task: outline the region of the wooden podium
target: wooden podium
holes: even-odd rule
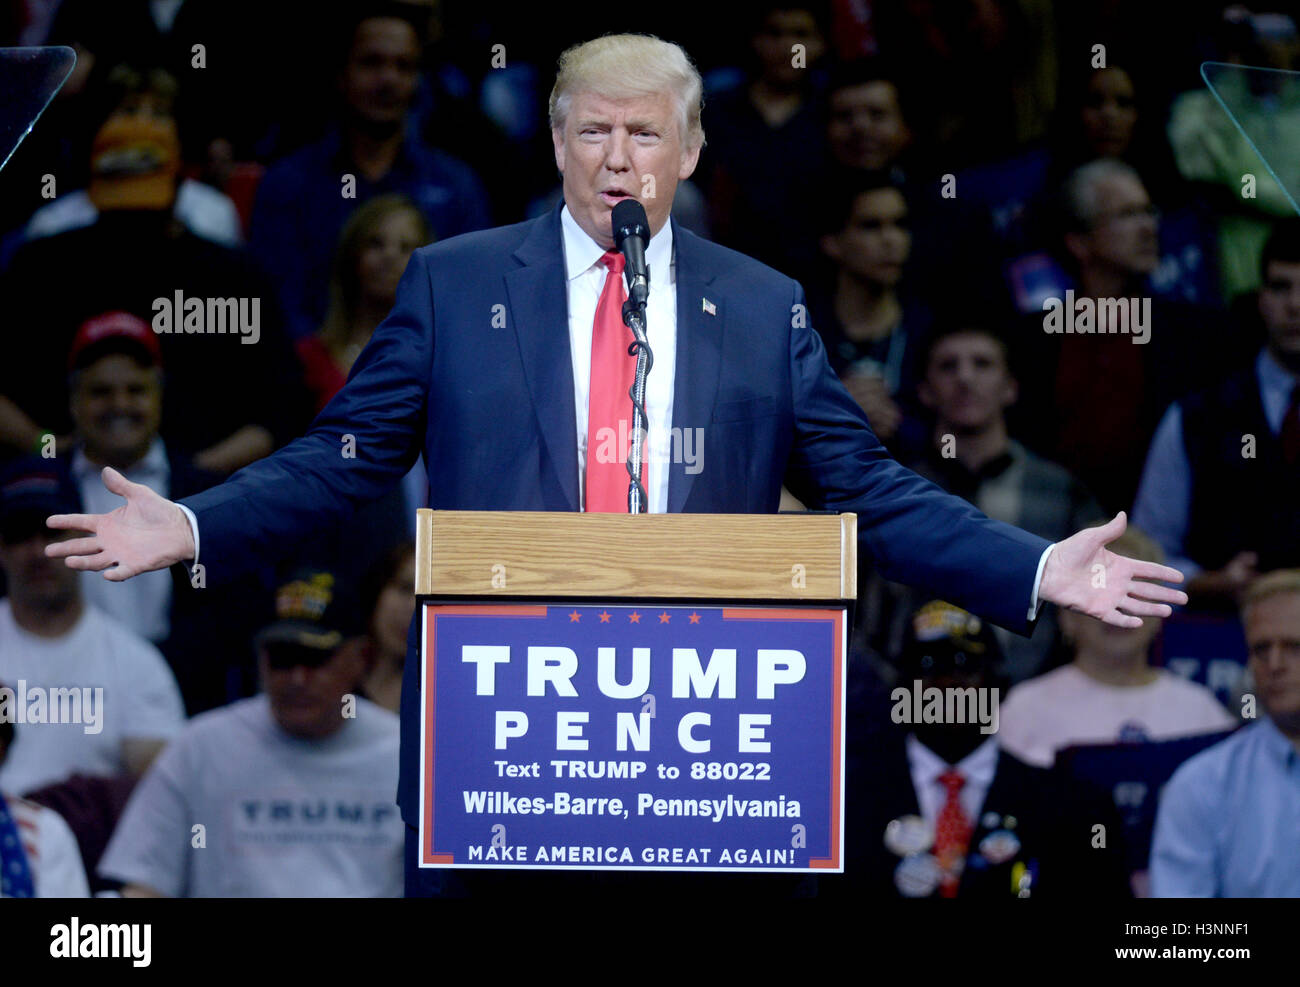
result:
[[[415,589],[420,610],[420,865],[425,867],[749,871],[842,870],[844,685],[849,607],[856,595],[856,516],[852,514],[724,515],[442,511],[418,510]]]

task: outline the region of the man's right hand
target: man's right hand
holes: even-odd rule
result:
[[[101,471],[104,484],[109,491],[125,498],[125,504],[106,514],[83,514],[53,515],[46,520],[49,528],[90,532],[88,537],[52,542],[46,548],[46,555],[55,558],[66,558],[66,564],[74,569],[104,572],[104,577],[111,581],[123,581],[141,573],[165,568],[177,562],[194,559],[195,547],[188,519],[176,504],[162,497],[145,485],[131,482],[110,466]]]

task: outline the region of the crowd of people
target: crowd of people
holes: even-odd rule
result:
[[[1300,220],[1293,160],[1265,163],[1204,86],[1201,61],[1300,70],[1300,31],[1282,6],[1192,2],[1184,15],[1135,13],[1105,0],[1053,5],[1045,0],[830,0],[742,4],[720,32],[668,4],[630,28],[681,41],[705,76],[704,153],[673,201],[673,221],[799,279],[830,364],[895,459],[990,515],[1053,541],[1127,510],[1131,524],[1115,551],[1182,570],[1190,602],[1170,618],[1123,630],[1069,611],[1046,612],[1026,639],[879,576],[864,557],[850,651],[848,836],[868,863],[822,892],[832,895],[1300,895],[1300,787]],[[0,19],[0,45],[69,44],[79,55],[73,74],[0,176],[0,292],[10,316],[0,376],[0,690],[0,713],[26,690],[73,690],[99,728],[0,719],[0,895],[401,895],[403,827],[396,808],[399,700],[413,598],[414,510],[427,502],[424,464],[341,529],[283,563],[204,592],[181,565],[118,584],[45,557],[47,515],[114,508],[98,476],[105,465],[173,500],[207,488],[293,439],[330,400],[393,303],[405,264],[420,245],[553,210],[560,198],[543,104],[554,61],[583,19],[457,11],[428,0],[346,3],[304,16],[245,2],[48,0],[12,5]],[[998,732],[894,725],[886,696],[915,679],[1005,692]],[[1237,105],[1266,107],[1278,148],[1300,148],[1300,75],[1241,81]],[[900,833],[910,826],[967,863],[936,877]],[[1122,866],[1092,866],[1088,847],[1097,821],[1112,825]]]

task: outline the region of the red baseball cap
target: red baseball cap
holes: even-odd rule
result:
[[[125,311],[112,311],[92,317],[80,326],[71,345],[68,361],[69,370],[75,369],[82,360],[83,355],[87,349],[109,340],[138,345],[146,354],[154,366],[162,366],[161,348],[156,335],[145,321]]]

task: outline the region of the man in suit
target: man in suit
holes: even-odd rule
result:
[[[1001,654],[991,628],[973,615],[941,600],[931,600],[910,616],[900,661],[900,680],[891,694],[890,724],[875,730],[854,729],[846,753],[846,872],[843,880],[822,882],[825,895],[1005,898],[1050,896],[1055,898],[1126,897],[1129,893],[1118,815],[1104,797],[998,750],[998,700],[1005,682],[997,668]]]
[[[422,450],[430,473],[430,506],[437,509],[626,510],[623,456],[606,454],[601,435],[626,433],[629,335],[610,335],[608,314],[622,303],[619,255],[612,251],[611,208],[628,197],[644,204],[650,226],[648,324],[655,360],[647,394],[650,458],[646,486],[650,512],[759,513],[776,511],[783,481],[806,505],[859,513],[862,546],[890,579],[923,585],[1013,630],[1026,633],[1043,599],[1125,626],[1184,601],[1184,593],[1139,579],[1179,579],[1176,570],[1112,556],[1103,545],[1124,530],[1124,516],[1055,545],[991,519],[890,460],[861,411],[832,374],[797,283],[736,252],[708,243],[668,221],[676,184],[692,173],[703,143],[700,77],[681,48],[652,38],[620,34],[580,45],[563,54],[550,108],[556,163],[563,176],[564,206],[531,222],[451,238],[417,251],[403,276],[394,308],[355,363],[349,383],[320,414],[307,435],[214,489],[175,505],[107,470],[104,482],[128,502],[112,514],[52,517],[50,525],[91,532],[51,550],[75,568],[102,571],[112,581],[185,560],[204,565],[209,586],[223,581],[258,558],[287,553],[398,482]],[[416,820],[419,679],[411,660],[403,694],[403,761],[398,798],[408,823]],[[669,456],[672,435],[703,435],[698,457]]]

